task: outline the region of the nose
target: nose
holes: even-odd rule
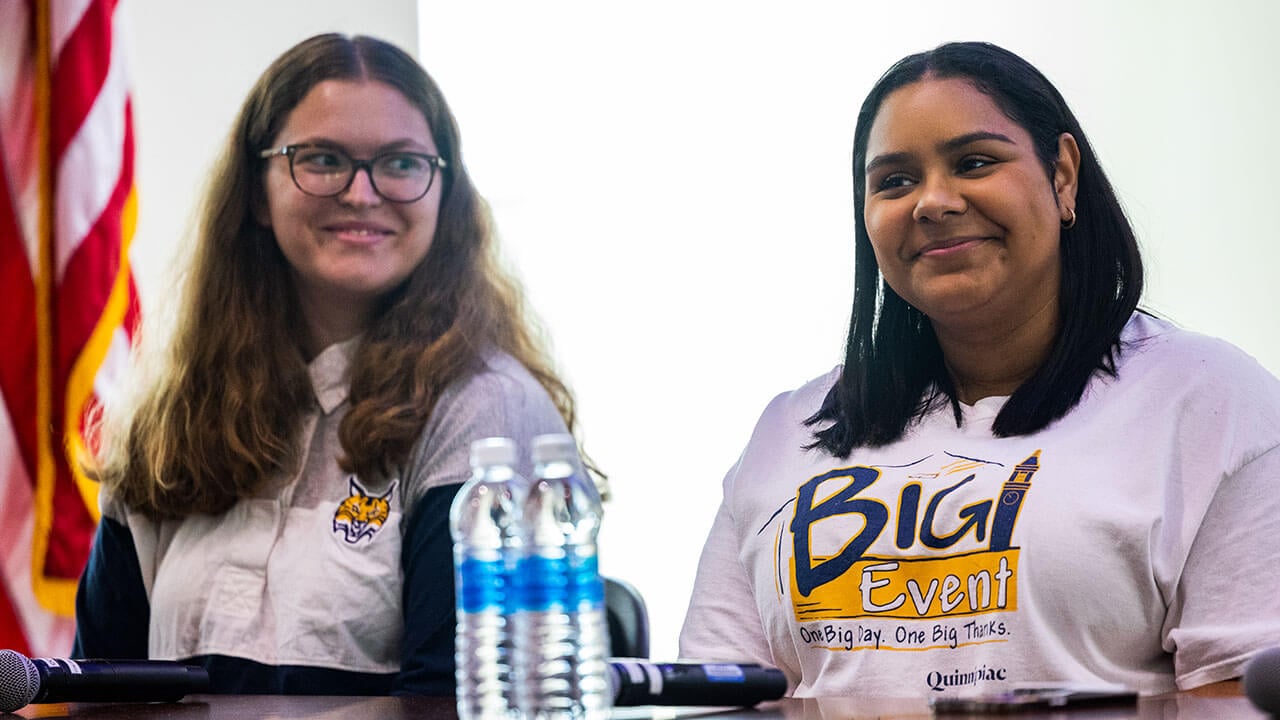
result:
[[[370,166],[359,166],[354,169],[354,174],[346,189],[339,196],[341,201],[347,204],[359,207],[375,206],[381,203],[382,199],[375,189],[373,184]]]
[[[967,203],[955,184],[955,179],[948,174],[942,173],[930,173],[921,181],[917,203],[912,214],[916,222],[942,222],[948,214],[962,214],[967,208]]]

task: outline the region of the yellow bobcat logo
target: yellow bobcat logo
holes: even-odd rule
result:
[[[386,493],[380,496],[371,495],[351,476],[349,480],[351,494],[339,504],[333,517],[333,530],[335,534],[342,531],[344,540],[349,544],[356,544],[363,538],[370,538],[381,529],[389,517],[391,496],[397,483],[392,482]]]

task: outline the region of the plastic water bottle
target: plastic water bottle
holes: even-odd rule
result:
[[[519,715],[530,720],[607,718],[612,701],[608,670],[609,645],[603,583],[598,571],[597,538],[602,512],[599,493],[578,462],[576,444],[571,435],[544,435],[534,439],[532,449],[535,471],[525,495],[521,515],[523,545],[517,576],[518,611],[517,615],[516,702]]]
[[[512,650],[514,639],[508,620],[511,600],[510,580],[519,541],[518,516],[520,497],[526,481],[514,471],[518,451],[514,442],[505,438],[489,438],[475,441],[470,448],[471,478],[460,488],[451,506],[450,523],[454,555],[457,629],[456,648],[456,697],[459,720],[504,720],[512,714]]]

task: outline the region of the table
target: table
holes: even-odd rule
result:
[[[385,697],[206,695],[192,696],[179,703],[157,704],[97,704],[93,703],[30,705],[17,712],[17,717],[33,719],[154,720],[457,720],[453,698],[425,697]],[[619,708],[614,711],[615,720],[675,720],[679,718],[710,717],[722,720],[926,720],[932,717],[925,700],[825,698],[815,700],[788,699],[750,709],[674,708],[655,707]],[[1266,720],[1267,716],[1242,697],[1202,697],[1185,694],[1141,698],[1135,707],[1061,710],[997,716],[946,715],[948,719],[1004,717],[1019,720]]]

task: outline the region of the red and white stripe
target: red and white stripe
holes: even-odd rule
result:
[[[84,449],[85,420],[127,371],[129,344],[138,323],[138,303],[127,256],[135,222],[132,117],[118,0],[3,0],[0,4],[0,216],[0,364],[0,598],[0,645],[43,656],[68,654],[74,630],[74,591],[97,523],[96,487],[82,475],[71,458]]]

